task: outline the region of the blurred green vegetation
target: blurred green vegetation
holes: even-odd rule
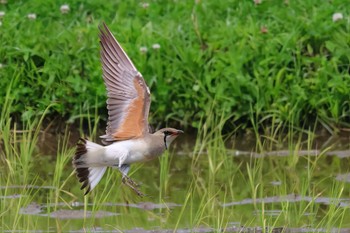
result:
[[[11,114],[24,121],[40,115],[50,104],[49,117],[61,116],[71,122],[89,112],[98,111],[103,119],[108,118],[105,108],[106,94],[101,75],[99,56],[98,25],[105,21],[146,80],[152,91],[151,123],[159,122],[196,128],[208,114],[218,114],[226,120],[226,129],[255,127],[260,128],[273,124],[285,127],[306,127],[316,123],[332,131],[349,126],[350,114],[350,9],[347,2],[342,0],[326,1],[293,1],[267,0],[258,5],[251,1],[149,1],[147,5],[137,1],[99,1],[95,0],[57,1],[34,0],[30,1],[11,1],[0,5],[0,11],[5,12],[0,29],[0,109],[4,106],[6,89],[13,80],[11,95],[13,102]],[[60,5],[69,3],[70,11],[66,14],[60,13]],[[332,15],[337,12],[343,13],[344,19],[333,22]],[[36,13],[36,19],[31,20],[26,16],[31,13]],[[145,54],[140,51],[142,46],[149,48]],[[153,44],[160,44],[160,49],[152,49]]]

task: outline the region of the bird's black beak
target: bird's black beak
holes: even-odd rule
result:
[[[174,134],[175,135],[183,134],[185,132],[181,130],[177,130]]]

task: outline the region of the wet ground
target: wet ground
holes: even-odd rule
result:
[[[349,187],[350,179],[350,135],[344,135],[339,137],[319,136],[312,142],[311,149],[307,142],[302,141],[299,150],[293,150],[293,154],[300,156],[296,169],[288,171],[282,179],[271,170],[282,168],[281,175],[284,167],[290,159],[292,149],[287,149],[285,142],[275,143],[271,151],[256,152],[256,140],[246,140],[247,136],[238,137],[227,140],[226,156],[231,157],[234,163],[240,165],[234,168],[241,174],[236,176],[234,183],[238,187],[226,187],[221,178],[215,178],[216,186],[228,192],[232,192],[231,199],[224,198],[223,194],[217,194],[215,208],[221,208],[225,211],[234,212],[221,231],[230,232],[350,232],[350,221],[339,228],[318,228],[314,226],[293,227],[293,223],[286,226],[278,218],[285,213],[284,204],[306,206],[311,203],[321,209],[326,209],[335,206],[345,211],[350,208],[350,198],[348,189],[342,195],[335,197],[332,192],[327,192],[327,183],[334,185],[336,181],[345,183],[345,187]],[[176,226],[176,232],[213,232],[219,229],[206,225],[189,227],[185,222],[180,226],[175,224],[177,220],[171,220],[171,216],[187,215],[183,213],[184,201],[191,182],[190,175],[195,168],[204,169],[198,173],[203,175],[203,179],[207,179],[207,157],[209,152],[205,151],[198,152],[193,151],[194,137],[183,136],[173,146],[174,151],[172,154],[168,178],[168,187],[165,195],[159,199],[159,161],[155,161],[145,165],[137,167],[134,176],[148,192],[149,196],[143,199],[127,196],[133,194],[122,188],[113,200],[107,199],[99,202],[97,210],[91,199],[85,199],[79,195],[78,184],[74,177],[69,178],[64,190],[71,196],[74,192],[74,197],[67,197],[63,199],[48,200],[45,196],[57,191],[58,187],[45,184],[45,177],[39,177],[40,182],[24,185],[19,183],[1,184],[0,189],[0,201],[4,203],[8,200],[21,200],[20,207],[17,213],[24,216],[35,216],[36,221],[41,222],[40,218],[66,222],[64,225],[75,223],[70,227],[64,226],[71,232],[121,232],[121,228],[116,229],[102,226],[113,226],[114,222],[123,222],[127,213],[135,222],[124,224],[123,232],[137,233],[150,232],[173,232],[172,227]],[[317,184],[316,189],[320,190],[317,195],[300,194],[300,190],[290,193],[281,193],[281,195],[273,195],[276,188],[287,186],[290,180],[299,181],[300,177],[296,179],[288,178],[301,176],[302,172],[308,165],[308,160],[316,156],[319,164],[315,169],[312,182]],[[257,197],[253,197],[247,179],[247,170],[240,164],[251,164],[252,159],[262,159],[262,166],[266,167],[266,177],[262,178],[266,192]],[[53,134],[41,133],[37,150],[47,165],[54,162],[57,146],[57,137]],[[246,227],[246,223],[251,219],[258,219],[262,216],[276,219],[276,227],[265,228],[261,226],[254,226]],[[322,219],[320,211],[303,211],[302,216],[307,219]],[[86,219],[101,219],[91,228],[78,228],[82,221],[90,221]],[[52,176],[52,171],[47,173],[48,167],[34,166],[37,173]],[[91,195],[95,198],[103,198],[104,188],[100,187]],[[69,147],[73,147],[78,138],[78,134],[72,134],[69,143]],[[32,231],[57,232],[56,228],[51,229],[41,228],[39,223],[37,229]],[[193,167],[193,155],[199,156],[197,165]],[[68,165],[64,177],[68,177],[71,172]],[[13,232],[5,228],[0,227],[1,232]],[[200,198],[201,193],[198,191],[193,198]],[[202,206],[194,200],[195,209]],[[103,181],[99,186],[106,186],[109,181]],[[29,198],[34,192],[37,198]],[[202,179],[196,176],[196,182]],[[31,232],[27,229],[19,232]],[[168,221],[175,221],[171,223],[167,225]],[[111,176],[116,179],[116,174]],[[118,183],[118,179],[112,181]],[[52,220],[43,220],[48,222]]]

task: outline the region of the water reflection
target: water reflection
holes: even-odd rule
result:
[[[295,228],[277,227],[269,229],[263,228],[259,220],[266,216],[276,219],[283,214],[288,216],[302,212],[299,217],[303,219],[313,218],[312,223],[318,223],[324,216],[328,208],[335,206],[345,212],[350,205],[347,185],[344,192],[337,195],[337,184],[348,185],[350,178],[348,165],[350,161],[349,136],[330,140],[326,137],[314,140],[312,146],[306,146],[307,142],[302,141],[297,148],[293,144],[272,146],[273,150],[266,150],[262,152],[256,152],[256,141],[252,138],[236,137],[228,141],[224,150],[208,150],[205,146],[201,153],[194,151],[195,137],[188,134],[174,143],[169,160],[169,166],[163,187],[160,183],[160,161],[155,160],[145,165],[134,165],[132,175],[135,180],[143,182],[142,188],[151,196],[140,199],[131,193],[120,184],[120,174],[112,171],[97,189],[85,199],[79,189],[73,176],[69,179],[72,170],[69,162],[65,165],[61,181],[67,179],[61,187],[52,186],[58,145],[57,135],[41,133],[38,142],[37,164],[33,165],[33,173],[39,177],[37,183],[34,177],[32,185],[21,185],[20,178],[0,186],[0,198],[5,207],[11,201],[21,200],[18,207],[20,215],[37,219],[42,224],[53,224],[44,218],[57,220],[68,232],[122,232],[159,232],[172,232],[175,227],[177,232],[266,232],[285,232],[336,231],[332,228]],[[216,222],[218,213],[226,217],[217,228],[210,227],[212,223],[202,226],[188,224],[191,218],[213,218]],[[90,218],[96,228],[81,228],[83,220]],[[70,135],[69,147],[73,148],[79,135]],[[319,212],[307,208],[312,205],[321,206]],[[9,208],[8,213],[16,215],[16,209]],[[293,206],[289,210],[281,209],[283,205]],[[276,226],[283,226],[283,220],[276,221]],[[183,215],[179,226],[177,217]],[[297,226],[309,224],[306,220]],[[302,185],[307,182],[312,188]],[[342,232],[350,229],[335,229]],[[104,195],[108,192],[109,196],[104,200]],[[38,161],[47,158],[43,164]],[[7,232],[1,226],[0,231]],[[99,200],[98,205],[92,200]],[[56,195],[63,199],[55,199]],[[244,227],[246,223],[252,227]],[[295,223],[291,220],[290,227]],[[253,193],[260,188],[260,192]],[[5,216],[7,221],[11,217]],[[200,216],[205,212],[205,217]],[[113,226],[112,229],[105,226]]]
[[[84,210],[62,209],[50,212],[45,212],[45,205],[40,205],[36,203],[32,203],[27,206],[20,209],[19,213],[21,214],[30,215],[35,215],[39,216],[46,217],[61,219],[73,219],[96,218],[100,218],[114,216],[118,215],[120,214],[106,211],[93,211],[95,212]]]
[[[249,198],[239,201],[220,204],[224,207],[240,205],[254,204],[258,204],[262,203],[266,204],[271,203],[279,203],[284,202],[288,203],[303,202],[301,201],[319,203],[326,205],[335,205],[339,207],[350,207],[350,199],[348,198],[341,198],[319,197],[315,197],[303,196],[295,194],[287,194],[289,195],[281,196],[276,196],[261,198]]]

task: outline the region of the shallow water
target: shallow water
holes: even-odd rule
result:
[[[164,182],[160,180],[160,159],[141,165],[132,166],[131,177],[141,184],[141,190],[148,195],[142,199],[121,183],[121,178],[118,171],[110,169],[95,190],[85,198],[79,184],[72,172],[70,161],[73,149],[65,154],[67,162],[59,178],[55,177],[55,168],[58,145],[56,136],[49,134],[41,134],[29,170],[28,183],[22,183],[24,179],[22,171],[12,171],[13,175],[5,180],[4,175],[0,180],[0,194],[2,223],[0,231],[9,233],[14,226],[18,232],[42,231],[47,232],[67,231],[72,232],[171,232],[175,229],[179,232],[215,232],[219,229],[226,232],[263,232],[267,230],[273,232],[348,232],[350,225],[350,221],[335,219],[333,227],[323,228],[321,223],[326,221],[327,211],[333,210],[332,214],[342,214],[343,219],[350,219],[349,171],[350,157],[349,145],[350,139],[348,135],[335,138],[320,137],[309,146],[307,140],[299,142],[299,146],[281,143],[269,147],[275,149],[256,152],[256,140],[247,140],[245,136],[229,139],[226,143],[225,154],[213,154],[212,150],[194,151],[194,137],[181,137],[172,147],[169,159],[169,168]],[[72,135],[68,143],[68,148],[74,147],[79,135]],[[275,223],[273,227],[263,226],[264,221]],[[59,185],[52,185],[54,179],[60,179]],[[220,156],[213,162],[210,156]],[[224,159],[225,163],[219,164]]]

